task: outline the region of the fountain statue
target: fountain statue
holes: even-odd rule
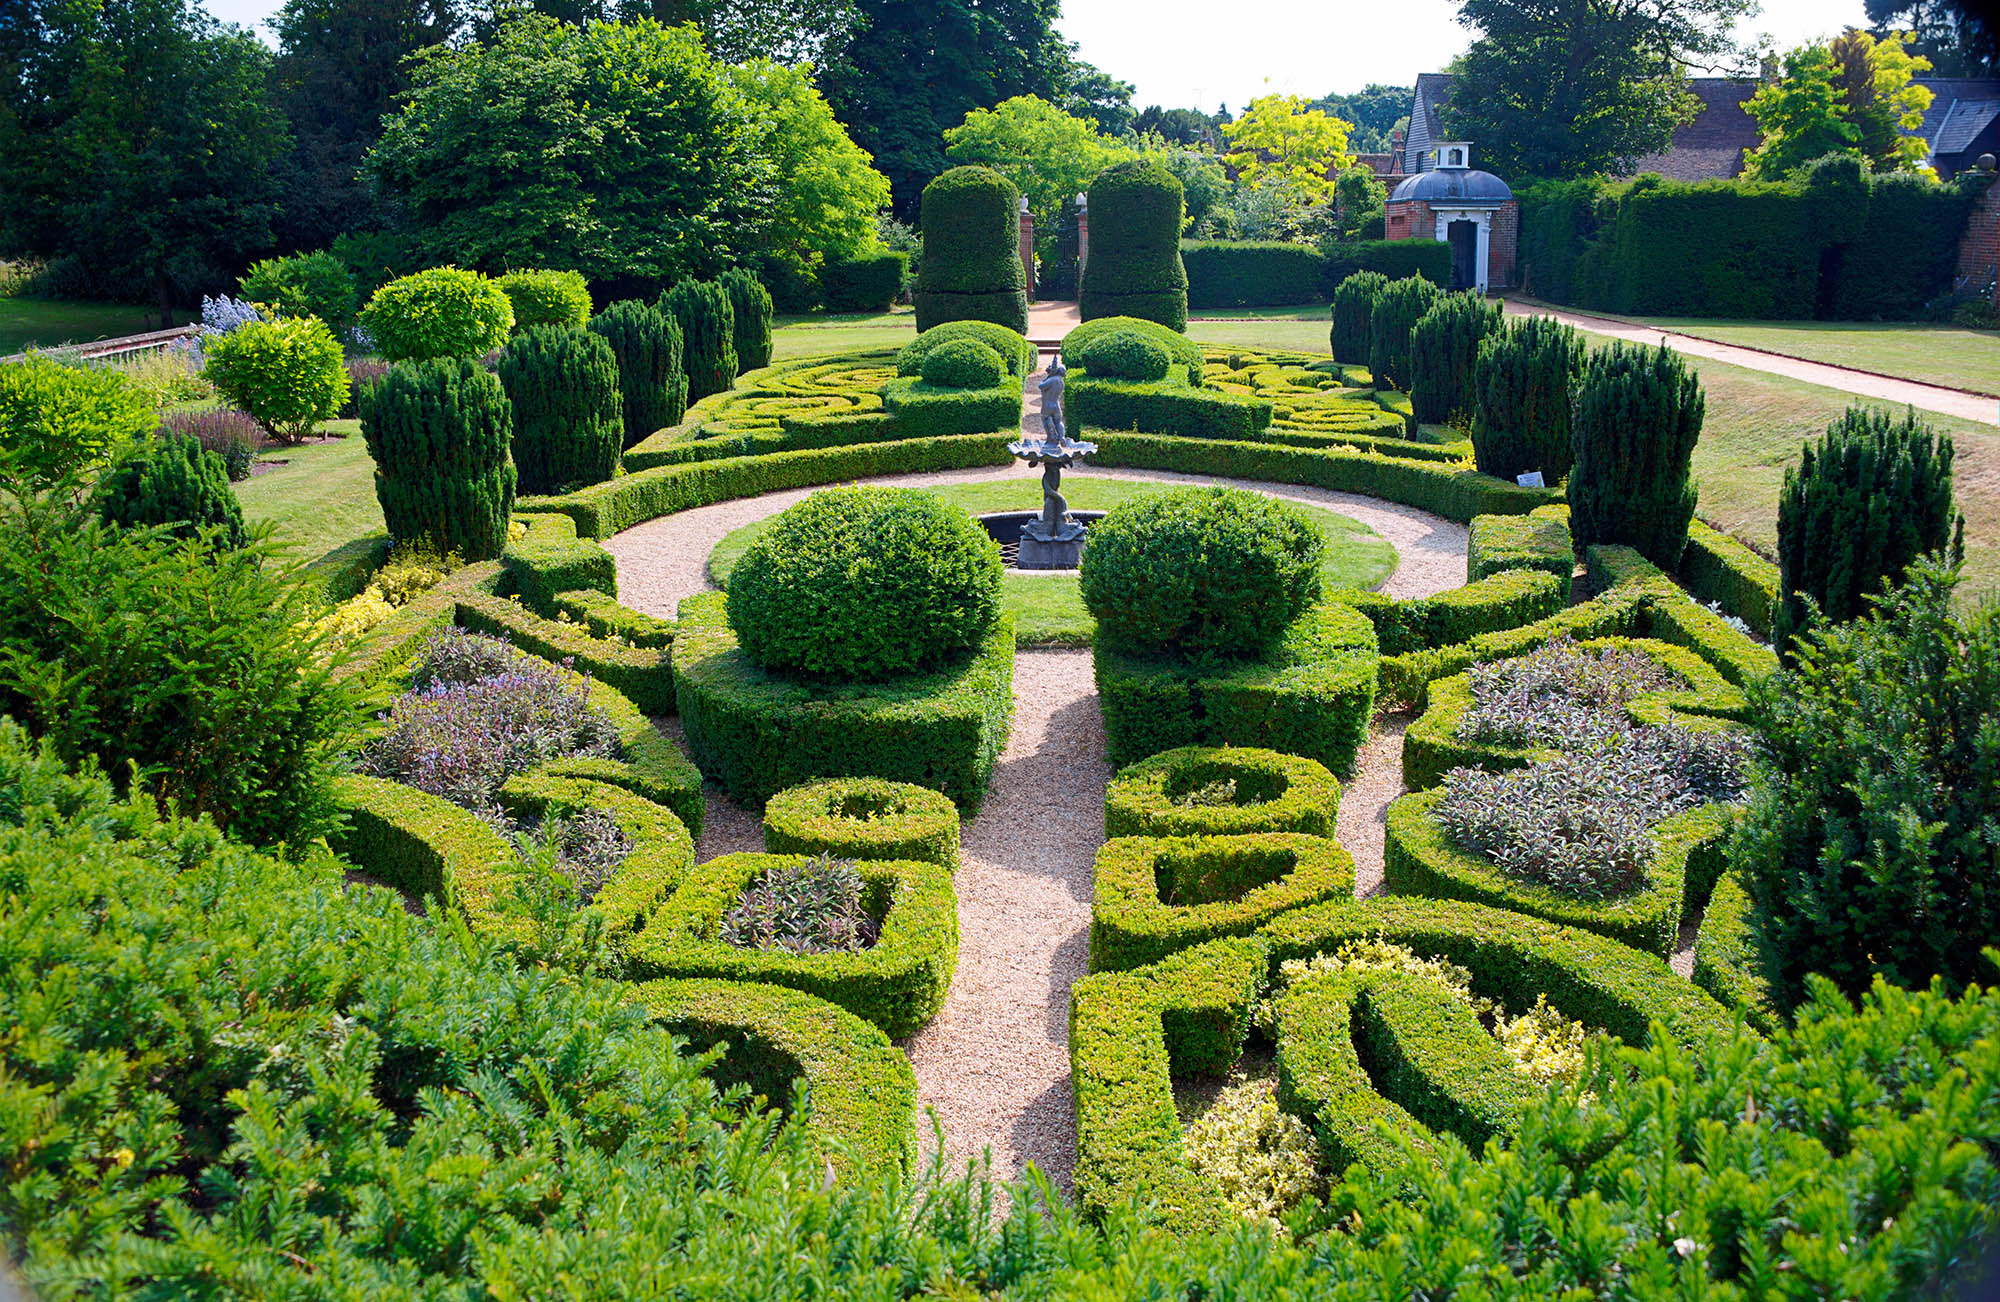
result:
[[[1060,491],[1061,471],[1097,450],[1096,444],[1068,439],[1064,424],[1063,397],[1066,369],[1058,353],[1038,385],[1042,400],[1043,440],[1023,439],[1009,444],[1009,452],[1032,467],[1043,467],[1043,509],[1041,515],[1024,526],[1020,536],[1018,566],[1023,569],[1073,569],[1078,566],[1084,540],[1085,528],[1069,515],[1067,503]]]

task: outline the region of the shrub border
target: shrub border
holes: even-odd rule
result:
[[[1318,837],[1334,836],[1342,787],[1332,772],[1316,760],[1262,748],[1189,746],[1163,752],[1126,767],[1114,775],[1105,793],[1105,829],[1107,838],[1241,835],[1266,832],[1295,832]],[[1224,763],[1282,780],[1285,789],[1272,800],[1222,806],[1181,806],[1168,799],[1167,790],[1183,771]]]
[[[765,851],[775,854],[831,854],[842,859],[925,860],[955,871],[959,857],[961,820],[956,805],[943,794],[915,784],[876,778],[835,778],[807,784],[776,793],[766,802],[763,821]],[[905,808],[894,814],[865,819],[838,816],[831,811],[837,803],[853,797],[901,800]]]

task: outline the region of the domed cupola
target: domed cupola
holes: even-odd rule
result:
[[[1435,169],[1417,173],[1403,180],[1390,197],[1391,202],[1416,201],[1455,208],[1500,207],[1513,199],[1512,192],[1506,182],[1489,172],[1474,169],[1470,166],[1471,146],[1468,142],[1448,142],[1435,147]]]

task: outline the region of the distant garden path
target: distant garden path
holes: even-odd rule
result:
[[[944,1133],[944,1158],[954,1170],[990,1151],[994,1175],[1012,1179],[1032,1162],[1067,1192],[1076,1149],[1067,1046],[1070,984],[1085,974],[1095,852],[1104,840],[1102,797],[1110,774],[1089,651],[1027,649],[1015,658],[1013,727],[981,812],[963,827],[961,865],[955,877],[961,935],[958,967],[944,1010],[907,1043],[924,1107],[936,1111]],[[708,506],[660,518],[605,541],[618,563],[621,601],[646,612],[672,618],[681,599],[709,587],[705,559],[726,534],[802,500],[813,490],[794,490]],[[1293,485],[1229,481],[1234,485],[1331,509],[1369,526],[1395,546],[1401,559],[1382,590],[1400,597],[1428,596],[1465,583],[1466,527],[1415,509],[1362,496]],[[1383,820],[1388,803],[1402,794],[1399,735],[1407,720],[1384,720],[1360,755],[1343,797],[1340,825],[1363,894],[1380,888]],[[712,789],[698,858],[762,848],[759,820]],[[1026,506],[1037,496],[1039,473],[1017,466],[890,477],[869,482],[912,487],[1019,478]],[[1193,483],[1214,481],[1166,472],[1111,470],[1090,477]]]
[[[1507,300],[1506,311],[1516,315],[1543,315],[1588,332],[1645,344],[1665,342],[1676,351],[1879,400],[1892,402],[1988,425],[2000,424],[2000,400],[1970,392],[1802,359],[1753,348],[1714,341],[1611,318],[1559,308],[1539,302]]]

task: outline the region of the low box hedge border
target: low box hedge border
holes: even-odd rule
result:
[[[749,662],[727,623],[725,594],[710,591],[684,600],[672,655],[680,712],[688,746],[700,770],[740,802],[758,807],[777,792],[827,777],[879,777],[940,790],[968,814],[977,810],[1006,737],[1012,710],[1013,629],[1003,616],[968,660],[956,667],[883,684],[822,686],[776,677]]]
[[[1481,578],[1462,587],[1421,598],[1396,598],[1377,592],[1349,591],[1338,594],[1338,599],[1360,611],[1374,624],[1383,655],[1389,656],[1460,643],[1488,632],[1512,629],[1559,614],[1568,604],[1568,585],[1537,569],[1513,569]]]
[[[1288,832],[1241,835],[1172,837],[1120,837],[1105,844],[1096,855],[1089,961],[1091,971],[1125,970],[1156,962],[1176,952],[1223,937],[1249,934],[1280,912],[1331,899],[1351,898],[1354,890],[1354,862],[1332,839]],[[1161,896],[1180,897],[1186,884],[1197,903],[1170,903]]]
[[[1080,372],[1065,388],[1065,412],[1072,423],[1081,429],[1154,433],[1201,440],[1259,440],[1270,425],[1275,410],[1271,401],[1177,383],[1091,377]]]
[[[1546,571],[1560,580],[1563,604],[1568,605],[1576,561],[1566,505],[1551,505],[1537,508],[1526,515],[1478,516],[1470,522],[1467,561],[1468,584],[1504,571],[1525,569]]]
[[[1023,393],[1019,377],[1005,372],[998,388],[958,389],[935,386],[918,378],[899,377],[883,387],[883,403],[898,436],[904,439],[961,436],[1000,431],[1017,438],[1022,419]]]
[[[1194,669],[1175,661],[1143,658],[1110,650],[1100,642],[1094,648],[1094,667],[1111,763],[1119,768],[1158,753],[1191,745],[1228,745],[1263,748],[1309,757],[1338,773],[1348,769],[1373,717],[1379,655],[1372,625],[1352,608],[1337,602],[1325,602],[1308,611],[1288,630],[1282,646],[1268,658],[1231,667]]]
[[[1541,1101],[1546,1091],[1533,1085],[1469,1006],[1435,981],[1401,973],[1384,973],[1362,984],[1353,1006],[1353,1037],[1365,1061],[1373,1065],[1378,1091],[1430,1131],[1452,1133],[1477,1153],[1492,1139],[1513,1135],[1525,1113]]]
[[[499,559],[513,590],[530,610],[545,617],[555,617],[557,593],[576,590],[594,590],[614,599],[617,595],[617,565],[614,557],[594,541],[578,539],[574,522],[566,516],[550,514],[516,515],[515,520],[526,528],[523,536],[505,546]]]
[[[1330,770],[1314,759],[1261,748],[1189,746],[1161,753],[1120,770],[1108,784],[1105,797],[1106,837],[1218,836],[1270,832],[1293,832],[1328,838],[1335,834],[1342,785]],[[1192,805],[1180,803],[1181,797],[1203,785],[1224,780],[1235,782],[1241,803]]]
[[[551,661],[568,663],[572,668],[619,692],[647,715],[662,716],[673,713],[676,707],[670,647],[634,647],[592,635],[585,625],[542,617],[523,603],[504,597],[473,592],[456,600],[455,623],[472,631],[504,637],[517,648]]]
[[[665,648],[670,646],[674,628],[673,622],[634,610],[594,589],[558,592],[554,599],[557,621],[561,622],[564,617],[583,626],[592,637],[613,641],[620,640],[638,648]]]
[[[856,865],[868,888],[870,909],[882,924],[877,944],[860,951],[811,954],[740,948],[718,938],[723,919],[746,889],[774,869],[797,866],[810,856],[745,852],[722,856],[699,866],[656,909],[627,949],[629,967],[639,977],[708,978],[777,984],[814,994],[877,1026],[894,1039],[915,1033],[942,1007],[957,960],[959,934],[956,900],[949,869],[927,860],[861,861]]]
[[[874,778],[842,778],[816,782],[777,793],[766,802],[763,823],[765,851],[775,854],[831,854],[842,859],[923,860],[955,871],[959,857],[961,820],[956,805],[943,794],[913,784]]]
[[[1446,794],[1442,787],[1403,796],[1390,805],[1387,817],[1384,860],[1384,886],[1392,893],[1481,903],[1601,934],[1639,950],[1662,956],[1671,954],[1677,939],[1687,885],[1689,857],[1699,845],[1723,836],[1731,820],[1727,810],[1711,804],[1664,819],[1651,830],[1655,848],[1646,868],[1644,886],[1612,901],[1584,901],[1543,886],[1510,879],[1482,856],[1455,845],[1434,814]]]
[[[658,1023],[699,1052],[725,1045],[723,1057],[710,1074],[727,1083],[744,1083],[782,1108],[792,1101],[794,1081],[803,1087],[808,1132],[822,1145],[836,1181],[845,1188],[863,1187],[909,1171],[917,1160],[917,1084],[908,1058],[876,1026],[814,996],[779,986],[719,980],[668,980],[650,981],[630,987],[630,999]]]
[[[1582,640],[1602,637],[1639,635],[1642,614],[1650,594],[1636,587],[1614,590],[1530,624],[1479,634],[1461,643],[1404,652],[1381,660],[1380,689],[1384,698],[1397,705],[1424,708],[1431,683],[1464,672],[1477,663],[1523,655],[1563,635]]]
[[[1701,601],[1718,603],[1724,610],[1743,620],[1753,631],[1766,638],[1770,636],[1780,581],[1779,567],[1734,538],[1696,519],[1690,523],[1687,547],[1679,564],[1680,576],[1690,592]]]
[[[1785,1021],[1767,974],[1767,961],[1754,924],[1752,902],[1738,874],[1728,870],[1719,875],[1710,894],[1697,937],[1691,980],[1726,1006],[1741,1012],[1752,1027],[1767,1033],[1775,1032]]]
[[[1077,1139],[1073,1180],[1078,1207],[1093,1221],[1135,1207],[1169,1234],[1205,1233],[1234,1220],[1214,1182],[1198,1175],[1184,1163],[1172,1081],[1177,1076],[1220,1074],[1237,1062],[1248,1034],[1253,1004],[1266,981],[1267,945],[1255,936],[1212,941],[1140,970],[1089,975],[1071,987],[1069,1039]]]
[[[1363,981],[1344,973],[1314,973],[1290,985],[1276,1003],[1276,1098],[1282,1110],[1303,1119],[1315,1138],[1323,1171],[1338,1174],[1357,1163],[1380,1175],[1402,1167],[1403,1140],[1431,1149],[1429,1129],[1398,1103],[1381,1093],[1361,1058],[1354,1033]]]

